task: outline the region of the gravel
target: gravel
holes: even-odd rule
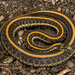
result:
[[[8,64],[12,62],[13,61],[13,57],[7,57],[3,62],[4,64],[8,63]]]
[[[71,68],[74,67],[74,63],[69,60],[68,62],[67,60],[67,64],[66,62],[67,67]]]
[[[9,17],[10,20],[13,16],[13,15],[12,13]]]
[[[4,20],[4,16],[2,14],[0,17],[0,21]]]
[[[35,69],[31,69],[30,71],[31,73],[35,73],[37,71]]]
[[[60,70],[56,67],[53,67],[51,70],[52,73],[55,73],[59,71]]]

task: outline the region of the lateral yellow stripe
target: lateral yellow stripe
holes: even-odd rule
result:
[[[51,46],[47,48],[39,48],[34,46],[30,44],[29,40],[29,36],[34,33],[38,33],[47,37],[51,39],[58,39],[58,36],[57,38],[53,38],[43,33],[37,31],[31,32],[27,37],[27,41],[30,46],[36,49],[43,50],[47,50],[56,45],[62,45],[58,43],[54,44]]]

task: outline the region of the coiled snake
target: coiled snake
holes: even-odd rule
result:
[[[71,19],[67,16],[59,12],[55,11],[47,11],[43,10],[45,11],[38,11],[30,13],[23,15],[13,18],[10,20],[9,20],[2,26],[1,31],[1,43],[4,49],[8,51],[11,55],[15,57],[21,61],[29,65],[36,66],[50,66],[59,64],[70,58],[74,53],[75,51],[74,52],[75,46],[74,47],[75,43],[75,29],[74,22],[70,20]],[[18,44],[15,37],[17,32],[23,29],[27,29],[27,32],[24,32],[23,37],[23,41],[24,45],[23,46]],[[33,41],[37,40],[37,38],[40,42],[41,41],[47,44],[47,46],[43,46],[39,45]],[[56,32],[55,36],[54,34],[53,36],[52,32],[44,32],[46,31],[42,29],[43,27],[47,29],[47,28],[51,28],[49,29]]]

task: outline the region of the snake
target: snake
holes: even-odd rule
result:
[[[14,57],[21,61],[22,62],[28,65],[35,66],[50,66],[57,65],[61,63],[62,63],[70,58],[75,52],[75,23],[70,16],[60,12],[52,10],[49,11],[45,10],[40,10],[42,11],[37,11],[25,14],[18,16],[15,17],[11,19],[6,22],[5,23],[1,28],[0,30],[1,38],[1,43],[3,48]],[[23,45],[18,44],[16,36],[17,34],[20,30],[24,30],[24,32],[22,36],[23,40]],[[41,43],[39,44],[36,43],[40,42],[44,43],[46,44],[42,46]],[[37,42],[36,41],[37,39]]]

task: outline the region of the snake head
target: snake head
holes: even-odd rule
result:
[[[65,46],[63,45],[65,44],[61,45],[60,50],[69,51],[73,51],[72,47],[69,45]]]
[[[66,46],[66,47],[68,51],[73,51],[72,47],[69,45]]]
[[[71,46],[69,45],[68,45],[65,47],[69,50],[73,50]]]

